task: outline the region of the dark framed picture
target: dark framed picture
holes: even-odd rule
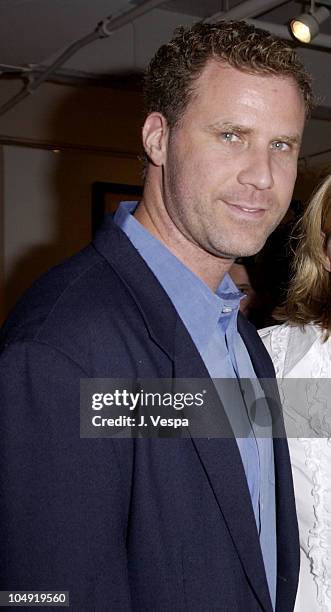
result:
[[[133,185],[105,182],[97,181],[92,184],[92,199],[91,218],[92,238],[95,234],[95,233],[102,223],[105,214],[115,212],[118,206],[121,201],[139,200],[141,198],[143,191],[142,185]]]

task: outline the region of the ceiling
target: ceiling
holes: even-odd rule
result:
[[[115,27],[108,37],[97,39],[81,47],[54,67],[46,79],[74,84],[83,82],[109,84],[120,78],[133,83],[132,75],[140,75],[157,48],[170,37],[175,27],[179,25],[189,25],[202,18],[210,19],[213,15],[224,18],[247,18],[281,36],[288,36],[287,24],[290,18],[301,13],[305,5],[307,9],[310,4],[292,0],[185,0],[134,0],[130,2],[123,0],[0,0],[0,85],[10,78],[18,79],[32,71],[30,78],[40,77],[46,66],[50,66],[76,41],[94,31],[99,23],[111,15],[113,19],[103,22],[107,32]],[[313,75],[318,99],[318,107],[315,111],[315,117],[330,123],[331,116],[330,63],[331,35],[331,17],[321,27],[319,35],[312,46],[298,47],[299,52]],[[331,0],[326,0],[321,3],[329,6],[331,12]]]
[[[241,1],[235,0],[173,0],[165,2],[161,0],[136,0],[129,2],[121,0],[0,0],[0,65],[22,66],[50,64],[69,44],[94,30],[99,22],[112,15],[114,19],[127,14],[127,23],[115,31],[107,38],[95,41],[79,51],[63,65],[63,68],[96,74],[115,74],[130,73],[143,70],[157,47],[170,36],[174,28],[178,25],[190,24],[197,20],[222,13],[225,17],[228,9],[230,17],[238,18],[250,18],[284,28],[291,17],[301,13],[303,3],[298,1],[256,0]],[[322,35],[327,35],[329,47],[321,50],[326,54],[330,52],[331,45],[331,17],[321,27]],[[139,16],[132,14],[132,10],[138,8],[145,12]],[[324,4],[331,4],[331,0],[325,0]],[[111,21],[106,27],[111,28]]]

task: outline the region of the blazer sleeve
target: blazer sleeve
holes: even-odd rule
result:
[[[110,439],[80,439],[79,380],[88,375],[67,356],[48,345],[36,342],[15,342],[4,349],[0,362],[0,433],[1,437],[0,456],[0,590],[69,591],[71,610],[88,611],[131,610],[130,594],[127,569],[126,536],[130,499],[130,462],[132,458],[132,440],[122,440],[121,464],[117,457],[114,441]]]

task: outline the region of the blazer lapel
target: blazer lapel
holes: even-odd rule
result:
[[[272,607],[265,572],[255,519],[246,478],[238,447],[215,387],[213,385],[214,393],[210,398],[204,418],[208,419],[208,431],[214,426],[214,437],[209,439],[192,436],[192,441],[206,474],[224,520],[227,525],[244,570],[258,601],[264,610],[271,611]],[[176,337],[174,361],[175,378],[200,378],[210,382],[209,375],[191,339],[183,325],[179,323],[176,329]],[[211,392],[211,384],[207,390]]]
[[[172,360],[174,352],[175,329],[178,316],[168,296],[152,272],[126,235],[113,221],[111,215],[107,215],[102,227],[98,230],[92,245],[107,261],[117,276],[119,276],[134,300],[142,316],[151,337]]]

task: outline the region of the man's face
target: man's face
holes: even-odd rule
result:
[[[295,82],[290,78],[272,75],[248,74],[224,64],[210,61],[195,84],[195,92],[178,125],[169,132],[163,169],[163,200],[171,221],[188,240],[210,253],[228,258],[251,255],[259,251],[269,235],[282,219],[290,203],[296,177],[298,152],[304,124],[305,112],[303,99]]]

